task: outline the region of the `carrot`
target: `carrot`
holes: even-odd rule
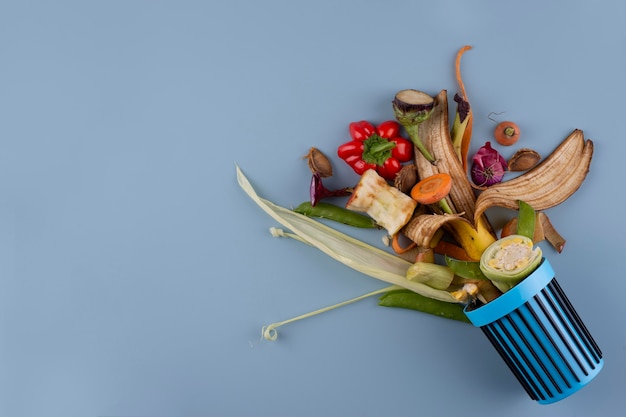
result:
[[[473,46],[467,45],[459,50],[456,57],[455,68],[456,78],[460,93],[461,98],[467,103],[468,111],[466,118],[467,118],[467,123],[463,131],[462,138],[460,145],[460,157],[465,171],[467,171],[468,166],[467,157],[469,150],[471,139],[473,123],[473,113],[467,97],[463,81],[462,80],[460,66],[461,62],[461,58],[466,51],[470,50]]]
[[[438,173],[423,179],[414,186],[411,191],[411,197],[418,202],[424,204],[434,204],[439,202],[447,196],[451,189],[452,183],[452,179],[450,175],[446,173]]]
[[[520,135],[520,131],[518,126],[514,122],[508,121],[503,121],[498,124],[495,129],[494,133],[494,137],[497,142],[501,145],[506,146],[510,146],[516,143],[519,139]]]
[[[434,253],[441,255],[445,255],[458,260],[465,261],[475,261],[475,259],[472,259],[462,247],[448,241],[440,240],[434,248]]]
[[[400,242],[400,233],[397,233],[392,236],[391,245],[391,246],[395,253],[399,254],[403,254],[411,250],[417,246],[415,242],[410,242],[407,246],[403,247]]]

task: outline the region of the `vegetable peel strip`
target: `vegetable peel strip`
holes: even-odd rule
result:
[[[275,204],[259,196],[238,166],[236,166],[238,183],[250,198],[269,215],[283,226],[289,229],[303,240],[334,259],[355,270],[376,279],[405,288],[430,298],[447,302],[456,303],[459,302],[446,291],[433,289],[424,284],[410,281],[406,279],[406,272],[412,264],[401,258],[351,237],[319,222]]]
[[[468,167],[468,163],[467,159],[470,145],[473,126],[473,112],[467,97],[464,83],[461,74],[461,59],[464,53],[473,47],[467,44],[458,51],[455,62],[455,74],[461,97],[468,105],[468,112],[466,116],[467,121],[462,135],[460,146],[460,159],[463,165],[464,170],[467,171]],[[459,125],[465,121],[459,120]]]

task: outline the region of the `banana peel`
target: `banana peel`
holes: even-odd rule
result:
[[[416,152],[415,163],[419,178],[425,178],[443,172],[449,174],[452,178],[453,185],[446,199],[453,213],[463,213],[463,217],[471,221],[474,221],[475,202],[476,196],[461,162],[457,156],[451,141],[449,126],[447,90],[442,90],[435,96],[433,109],[430,117],[419,125],[419,135],[428,151],[435,159],[435,164],[431,163],[418,152]],[[434,207],[435,213],[442,213],[442,211]]]
[[[563,140],[553,152],[534,168],[515,178],[492,186],[481,192],[476,201],[475,205],[474,218],[479,219],[488,208],[497,206],[516,210],[519,200],[523,200],[537,211],[549,209],[565,201],[580,188],[589,171],[594,149],[593,141],[589,139],[585,140],[582,130],[575,129]]]
[[[496,239],[493,229],[485,215],[486,210],[496,206],[516,210],[521,199],[539,212],[553,207],[565,201],[581,186],[589,171],[594,149],[593,141],[584,138],[582,130],[574,129],[556,149],[535,167],[515,178],[489,187],[476,196],[475,190],[467,176],[467,172],[454,146],[448,126],[448,103],[446,90],[442,90],[435,97],[433,110],[430,117],[419,126],[419,134],[425,147],[435,159],[435,163],[430,162],[416,152],[415,163],[420,179],[442,172],[448,173],[453,178],[453,186],[446,200],[454,216],[446,215],[436,206],[432,206],[433,214],[418,216],[407,225],[408,236],[417,243],[430,241],[428,234],[433,232],[439,227],[444,227],[464,250],[474,259],[479,259],[483,250]],[[557,250],[562,250],[565,241],[543,217],[542,222],[550,232],[550,239]],[[468,221],[459,221],[460,217]],[[437,218],[428,219],[429,215]]]
[[[404,235],[415,242],[420,247],[432,247],[438,233],[443,227],[451,236],[465,251],[468,257],[473,260],[478,261],[484,250],[495,241],[495,238],[485,224],[481,222],[476,227],[467,219],[460,214],[423,214],[413,218],[403,229]]]
[[[448,173],[452,178],[452,187],[446,201],[454,216],[446,215],[438,208],[433,206],[434,214],[419,216],[410,221],[417,231],[409,233],[419,246],[421,241],[429,241],[427,234],[433,232],[437,224],[442,228],[445,224],[446,229],[471,258],[478,260],[484,249],[496,240],[492,227],[485,216],[474,217],[476,199],[475,192],[468,178],[462,161],[458,158],[451,139],[449,127],[447,91],[442,89],[435,97],[433,109],[430,118],[419,125],[419,133],[424,145],[437,162],[433,164],[416,151],[415,163],[420,179],[442,172]],[[431,221],[427,216],[435,216]],[[425,222],[424,226],[419,226],[420,222]]]

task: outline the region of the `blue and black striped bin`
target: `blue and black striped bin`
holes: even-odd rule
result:
[[[481,328],[487,337],[532,399],[544,404],[554,403],[581,389],[599,373],[603,365],[602,353],[554,277],[554,272],[549,262],[544,258],[541,265],[528,277],[498,298],[477,308],[467,307],[464,312],[474,325]]]

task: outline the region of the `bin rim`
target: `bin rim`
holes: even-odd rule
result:
[[[469,306],[465,307],[464,312],[473,325],[477,327],[482,327],[500,319],[520,307],[542,290],[553,280],[555,275],[552,266],[546,258],[542,258],[540,265],[527,277],[511,289],[494,300],[482,306],[473,309]]]

